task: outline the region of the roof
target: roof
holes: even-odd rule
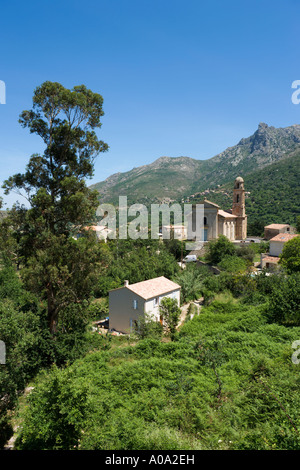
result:
[[[163,276],[159,277],[129,285],[123,287],[130,290],[146,300],[171,292],[175,290],[181,289],[181,286],[174,282],[168,279]]]
[[[270,239],[270,243],[272,241],[279,242],[287,242],[294,238],[299,236],[298,234],[282,233],[281,233]]]
[[[289,227],[289,224],[277,224],[273,223],[275,224],[271,224],[267,226],[265,226],[265,229],[280,229],[285,227]]]
[[[229,218],[237,218],[237,216],[228,212],[224,211],[220,209],[218,212],[218,215],[222,216],[220,217]]]
[[[210,201],[205,197],[201,200],[202,201],[197,202],[197,205],[206,204],[206,205],[210,205],[214,207],[219,208],[219,205]],[[196,203],[194,204],[196,205]]]

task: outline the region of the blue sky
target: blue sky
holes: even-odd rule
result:
[[[280,128],[300,122],[300,107],[291,103],[292,81],[300,79],[299,34],[300,2],[296,0],[207,1],[195,0],[88,0],[84,2],[76,0],[13,1],[2,0],[0,7],[1,24],[0,35],[1,58],[0,67],[0,79],[6,82],[6,105],[0,105],[0,181],[17,172],[23,172],[31,154],[43,151],[41,141],[18,124],[18,116],[23,109],[30,109],[34,88],[46,80],[57,81],[70,88],[81,83],[103,95],[105,116],[98,136],[110,145],[109,152],[100,155],[95,164],[95,175],[91,183],[103,180],[113,173],[149,163],[162,156],[187,156],[199,159],[209,158],[253,133],[261,121]],[[8,206],[15,200],[14,195],[3,199]]]

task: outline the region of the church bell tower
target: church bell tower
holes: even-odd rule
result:
[[[235,181],[233,193],[233,199],[232,214],[236,216],[236,221],[235,240],[242,240],[246,239],[247,235],[247,217],[245,211],[245,196],[244,181],[242,177],[237,177]]]

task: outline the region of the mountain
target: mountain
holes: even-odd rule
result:
[[[300,149],[285,158],[249,173],[244,177],[246,194],[246,212],[248,216],[248,223],[253,224],[260,222],[260,227],[272,223],[284,223],[295,224],[297,216],[300,216],[300,186],[299,182],[300,168]],[[213,189],[208,189],[195,196],[190,198],[190,202],[196,202],[202,200],[204,194],[211,201],[219,205],[225,210],[230,210],[232,206],[232,181]]]
[[[135,168],[127,172],[114,174],[102,182],[94,184],[90,187],[99,191],[99,198],[100,202],[118,203],[119,195],[127,195],[129,204],[136,203],[150,204],[156,202],[164,202],[179,201],[183,198],[210,188],[215,188],[228,182],[232,183],[238,174],[245,177],[249,174],[290,157],[300,150],[300,124],[284,128],[276,128],[261,122],[256,131],[250,137],[241,139],[238,144],[228,148],[219,154],[207,160],[199,160],[186,157],[162,157],[150,164]]]

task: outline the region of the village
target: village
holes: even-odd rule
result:
[[[181,269],[185,269],[187,263],[194,263],[198,266],[206,266],[217,276],[221,271],[219,267],[203,262],[203,256],[210,240],[214,240],[220,236],[226,236],[236,247],[245,247],[255,243],[268,242],[270,250],[266,253],[260,253],[260,260],[254,262],[248,269],[252,276],[257,275],[264,271],[269,275],[279,269],[280,256],[286,243],[298,236],[294,228],[287,224],[270,224],[264,227],[264,237],[247,237],[247,222],[244,181],[242,177],[236,177],[233,192],[233,204],[231,212],[227,212],[205,198],[203,202],[203,224],[202,231],[203,237],[201,242],[197,241],[196,245],[179,263]],[[163,276],[157,278],[145,280],[131,285],[130,280],[124,280],[124,286],[109,291],[109,316],[94,323],[100,333],[116,335],[132,334],[139,318],[148,315],[157,322],[164,323],[159,307],[163,298],[174,298],[181,311],[178,327],[184,322],[191,303],[182,305],[180,293],[181,286]],[[186,225],[162,225],[161,234],[162,239],[169,238],[171,230],[174,237],[182,242],[188,242],[196,239],[195,226],[195,218],[192,213]],[[197,315],[199,313],[203,297],[192,302],[197,306]],[[97,232],[97,226],[93,226],[100,240],[103,239],[103,227]]]

